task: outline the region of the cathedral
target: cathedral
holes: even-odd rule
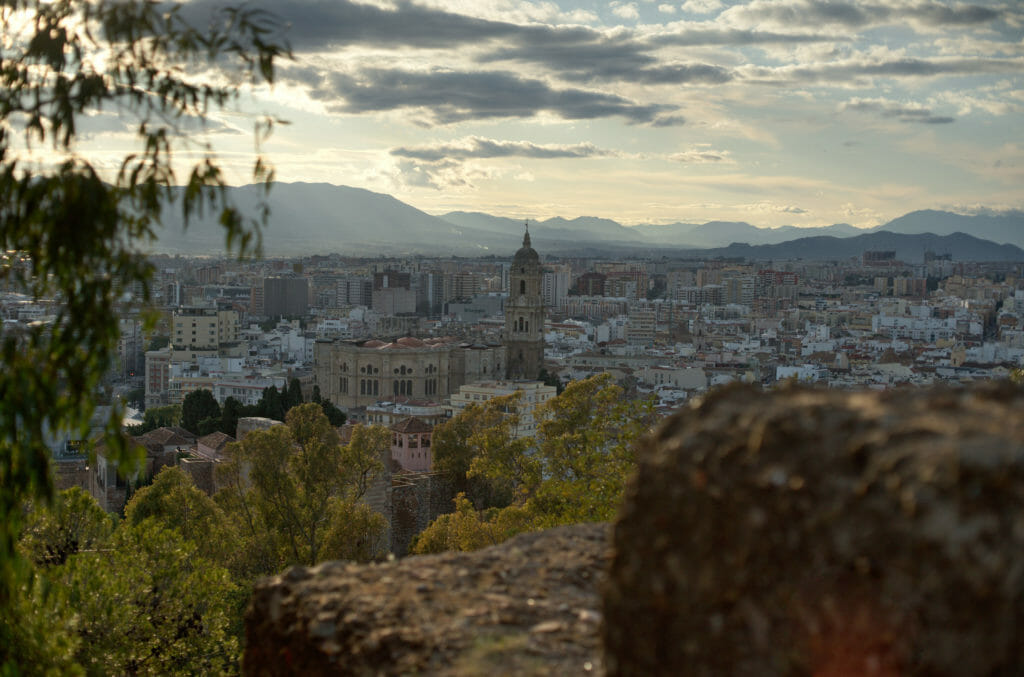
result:
[[[522,247],[516,252],[512,261],[509,277],[509,293],[505,308],[504,345],[506,349],[506,378],[514,380],[537,380],[543,365],[544,345],[544,324],[545,314],[542,292],[542,271],[539,256],[532,247],[527,225]]]
[[[543,363],[545,312],[542,291],[542,270],[539,256],[532,246],[527,228],[522,246],[514,255],[509,272],[509,294],[505,304],[505,322],[502,345],[482,345],[465,342],[456,337],[418,339],[409,336],[391,340],[356,341],[337,339],[318,339],[314,345],[315,380],[323,396],[341,408],[365,407],[388,398],[422,400],[442,399],[456,392],[462,385],[497,380],[538,380]]]

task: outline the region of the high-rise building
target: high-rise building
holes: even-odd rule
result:
[[[514,255],[509,276],[509,297],[505,307],[504,343],[507,351],[506,363],[508,379],[537,380],[543,365],[544,343],[544,303],[542,293],[542,271],[538,253],[532,248],[528,228],[523,238],[523,245]]]
[[[283,276],[271,276],[264,279],[264,314],[269,317],[285,316],[290,317],[304,317],[308,312],[308,281],[305,277]]]
[[[546,308],[559,308],[568,295],[571,273],[570,267],[566,265],[553,265],[544,271],[542,279],[542,294]]]

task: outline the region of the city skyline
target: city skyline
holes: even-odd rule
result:
[[[264,148],[281,181],[324,182],[381,191],[433,214],[462,209],[531,220],[596,215],[628,224],[736,220],[763,226],[877,225],[915,209],[963,211],[1024,208],[1024,150],[1018,140],[1024,128],[1024,7],[1010,2],[763,0],[737,3],[713,0],[610,2],[531,2],[511,0],[390,2],[304,2],[265,5],[285,22],[296,60],[280,64],[275,88],[258,90],[240,103],[245,114],[214,113],[202,138],[217,147],[233,184],[248,183],[254,114],[267,112],[285,120]],[[111,166],[130,144],[131,133],[112,111],[95,116],[81,150]],[[185,8],[200,23],[218,0],[193,0]]]

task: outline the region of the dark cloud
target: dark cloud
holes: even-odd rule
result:
[[[396,156],[432,162],[452,159],[491,158],[515,156],[542,159],[569,158],[580,158],[606,156],[611,154],[589,143],[570,145],[540,145],[527,142],[505,141],[476,137],[472,137],[461,143],[453,144],[441,144],[416,148],[402,147],[392,149],[390,153]]]
[[[523,27],[509,23],[490,21],[421,6],[404,0],[396,3],[394,10],[343,0],[294,0],[284,3],[267,0],[257,0],[246,3],[246,7],[262,9],[275,15],[288,25],[287,37],[295,50],[313,50],[355,44],[369,44],[387,47],[450,47],[508,36],[522,31]],[[229,4],[223,0],[194,0],[183,7],[187,17],[197,23],[203,23],[218,10]]]
[[[733,74],[728,69],[708,64],[659,64],[657,59],[644,52],[648,48],[631,41],[618,41],[602,40],[597,42],[567,44],[563,43],[531,47],[512,47],[493,51],[482,57],[481,61],[509,61],[538,64],[556,73],[563,79],[579,82],[604,81],[626,81],[644,84],[720,84],[733,80]]]
[[[487,119],[511,117],[531,117],[542,112],[549,112],[566,119],[589,119],[620,116],[633,123],[648,123],[672,107],[652,104],[639,104],[617,95],[571,88],[556,89],[539,80],[520,77],[512,73],[495,71],[470,73],[446,71],[413,72],[395,69],[365,69],[357,74],[323,73],[301,67],[284,71],[283,76],[310,86],[311,97],[329,102],[327,108],[333,112],[358,113],[411,109],[427,109],[432,124],[447,124],[473,119]]]
[[[776,1],[756,0],[748,4],[737,6],[723,12],[722,17],[741,25],[759,26],[770,24],[796,28],[801,27],[818,27],[825,25],[854,29],[909,21],[936,27],[949,26],[954,27],[994,22],[1007,17],[1013,10],[970,4],[951,6],[930,0],[919,0],[915,2],[862,2],[827,0],[790,0]]]
[[[651,127],[665,127],[680,126],[686,123],[685,117],[678,115],[658,115],[651,123]]]
[[[931,110],[920,106],[905,105],[883,100],[872,100],[856,99],[842,105],[842,110],[879,115],[884,118],[897,119],[902,122],[928,124],[948,124],[956,121],[951,117],[934,115]]]

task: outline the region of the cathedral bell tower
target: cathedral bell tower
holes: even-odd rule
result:
[[[532,248],[527,224],[522,246],[514,255],[509,276],[509,293],[505,308],[504,342],[506,349],[506,375],[508,379],[527,380],[536,380],[543,365],[544,345],[544,323],[545,315],[542,292],[542,273],[539,254]]]

